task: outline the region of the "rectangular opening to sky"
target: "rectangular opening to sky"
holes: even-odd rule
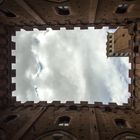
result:
[[[18,101],[36,101],[34,102],[42,101],[46,101],[51,102],[55,100],[58,100],[62,102],[71,101],[75,101],[77,104],[81,101],[88,101],[89,103],[93,103],[96,101],[100,101],[104,103],[115,102],[119,104],[126,103],[130,94],[128,91],[128,85],[130,80],[128,77],[128,69],[130,69],[130,64],[128,61],[128,57],[107,58],[106,54],[106,50],[107,32],[110,31],[107,27],[100,30],[95,30],[94,28],[90,28],[87,30],[80,30],[78,27],[73,30],[68,30],[62,29],[58,31],[48,29],[45,31],[39,31],[35,28],[34,31],[27,31],[23,30],[16,32],[16,36],[11,38],[16,42],[16,51],[11,53],[16,56],[16,64],[12,66],[16,69],[16,78],[12,80],[16,82],[16,90],[13,94],[13,96],[16,96]]]

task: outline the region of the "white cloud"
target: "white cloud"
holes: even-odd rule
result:
[[[17,99],[23,101],[28,100],[34,100],[36,103],[40,100],[46,100],[50,102],[54,100],[60,100],[64,102],[68,100],[74,100],[75,102],[79,102],[82,100],[88,100],[91,104],[95,101],[101,101],[105,103],[112,101],[119,103],[127,102],[127,98],[129,97],[128,88],[128,68],[130,67],[128,63],[128,58],[106,58],[106,36],[108,29],[96,30],[92,28],[88,30],[83,30],[77,29],[69,31],[64,30],[56,31],[49,30],[40,32],[37,30],[30,32],[23,31],[17,32],[16,36],[12,39],[16,41],[17,47],[16,55],[17,57],[17,75],[16,79],[17,85],[17,89],[14,94],[19,98]]]

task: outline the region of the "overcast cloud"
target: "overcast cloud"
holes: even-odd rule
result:
[[[62,28],[60,31],[52,31],[50,28],[45,31],[38,31],[36,28],[33,32],[29,32],[22,30],[16,33],[16,35],[13,39],[16,43],[16,52],[12,52],[16,55],[17,60],[16,65],[17,73],[16,79],[12,80],[16,82],[16,91],[12,94],[17,96],[17,100],[24,102],[28,100],[34,100],[36,103],[40,100],[46,100],[50,102],[54,100],[59,100],[63,102],[70,100],[77,102],[85,100],[89,101],[89,103],[93,103],[95,101],[101,101],[105,103],[110,102],[116,102],[119,104],[127,102],[127,98],[131,95],[128,92],[128,85],[129,81],[128,76],[128,68],[131,66],[128,62],[128,58],[106,58],[106,37],[108,29],[106,28],[99,30],[94,30],[94,28],[90,28],[89,30],[80,30],[79,28],[75,28],[77,29],[68,31]]]

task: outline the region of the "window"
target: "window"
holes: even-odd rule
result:
[[[57,13],[60,15],[69,15],[70,14],[69,7],[67,6],[58,6],[55,8]]]
[[[126,121],[122,119],[115,119],[115,122],[118,128],[127,128]]]
[[[128,6],[127,4],[119,4],[116,10],[116,13],[119,14],[123,14],[127,12]]]
[[[126,34],[122,34],[122,37],[126,36],[124,35]]]
[[[57,124],[59,126],[69,126],[70,121],[70,117],[66,116],[63,116],[59,118]]]

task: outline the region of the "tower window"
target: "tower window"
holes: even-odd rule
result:
[[[109,38],[112,38],[112,35],[110,33]]]
[[[126,34],[122,34],[122,37],[126,36],[124,35]]]
[[[119,4],[116,10],[116,13],[119,14],[123,14],[127,12],[128,6],[127,4]]]
[[[70,13],[69,7],[67,6],[58,6],[55,8],[57,13],[60,15],[69,15]]]
[[[115,119],[115,122],[118,128],[127,128],[127,125],[125,120],[121,119]]]
[[[69,126],[70,121],[70,117],[66,116],[63,116],[59,118],[57,124],[59,126]]]

